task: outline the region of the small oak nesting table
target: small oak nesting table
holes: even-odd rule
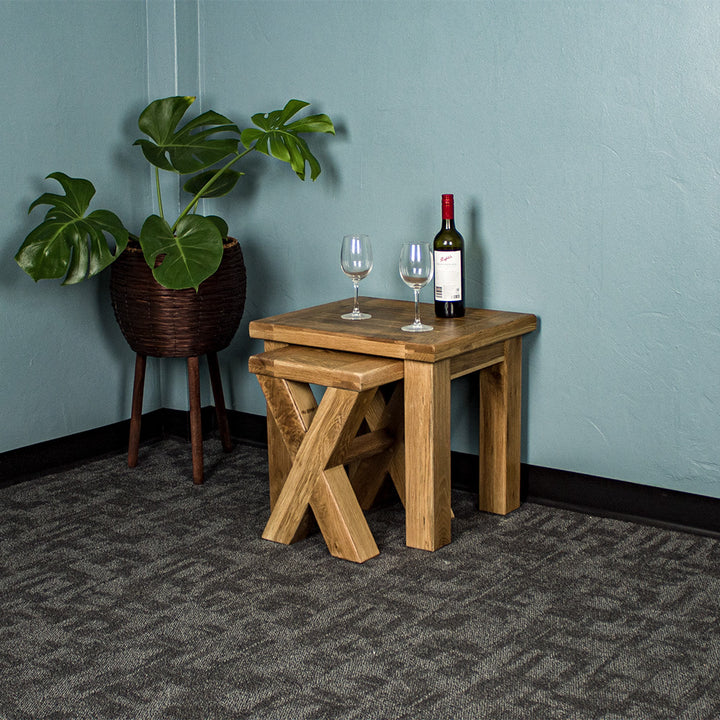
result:
[[[344,300],[252,321],[249,326],[250,337],[265,340],[265,350],[291,345],[337,350],[403,360],[405,396],[406,542],[408,546],[433,551],[451,542],[450,472],[451,457],[450,404],[452,379],[478,371],[480,381],[479,510],[505,515],[520,505],[520,473],[522,336],[536,329],[536,315],[492,310],[466,308],[465,318],[447,320],[434,318],[433,304],[421,304],[421,318],[435,330],[422,333],[408,333],[399,329],[414,317],[414,302],[375,298],[361,298],[362,311],[372,314],[372,319],[357,321],[342,320],[340,316],[353,302]],[[268,413],[269,458],[273,458],[273,444],[281,442]],[[283,481],[272,474],[283,471],[270,464],[271,483]]]

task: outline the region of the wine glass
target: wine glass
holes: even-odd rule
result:
[[[359,282],[369,274],[373,266],[372,248],[369,237],[364,234],[352,234],[343,236],[341,252],[341,267],[344,273],[351,278],[354,286],[354,307],[352,312],[340,315],[343,319],[354,320],[368,319],[372,315],[359,311]]]
[[[428,243],[404,243],[401,249],[399,264],[400,275],[405,284],[414,289],[415,311],[414,324],[404,326],[400,329],[407,332],[423,332],[433,330],[433,327],[422,323],[419,316],[419,292],[431,279],[433,275],[433,251]]]

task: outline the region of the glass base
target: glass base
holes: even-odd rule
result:
[[[341,316],[342,319],[351,320],[361,320],[368,319],[372,317],[370,314],[361,312],[353,312],[349,313],[343,314]]]
[[[432,331],[433,327],[432,326],[421,324],[415,324],[404,326],[400,329],[407,332],[423,332]]]

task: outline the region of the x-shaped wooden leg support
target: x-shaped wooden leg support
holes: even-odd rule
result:
[[[357,432],[377,393],[377,387],[359,392],[331,387],[327,388],[318,407],[308,385],[280,378],[258,375],[267,402],[292,463],[283,487],[274,505],[262,538],[286,544],[291,543],[310,505],[332,556],[362,563],[379,552],[343,464],[358,459],[360,466],[366,456],[386,453],[395,439],[383,429],[356,438]]]
[[[387,404],[380,389],[374,396],[366,411],[365,420],[370,430],[374,432],[390,431],[395,439],[393,445],[382,453],[364,459],[352,464],[350,470],[350,480],[363,510],[370,509],[382,487],[385,477],[389,473],[402,504],[405,505],[405,457],[404,434],[404,387],[402,381],[395,384]]]
[[[370,430],[375,432],[390,431],[394,437],[394,444],[384,452],[351,465],[350,479],[361,506],[365,510],[370,509],[382,487],[385,477],[389,474],[404,508],[406,503],[405,467],[404,418],[404,386],[401,382],[396,384],[387,404],[380,389],[375,395],[366,413],[365,419]],[[451,517],[455,517],[451,508]]]

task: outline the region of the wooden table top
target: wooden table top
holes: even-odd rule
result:
[[[435,328],[430,332],[412,333],[401,331],[401,326],[413,322],[415,304],[411,301],[363,297],[359,300],[361,310],[371,314],[372,318],[358,321],[344,320],[339,315],[352,309],[352,298],[252,321],[249,326],[249,333],[251,337],[265,340],[425,362],[434,362],[516,337],[536,330],[536,315],[483,309],[467,308],[465,317],[456,319],[439,319],[434,316],[434,304],[421,303],[420,310],[421,319]]]

